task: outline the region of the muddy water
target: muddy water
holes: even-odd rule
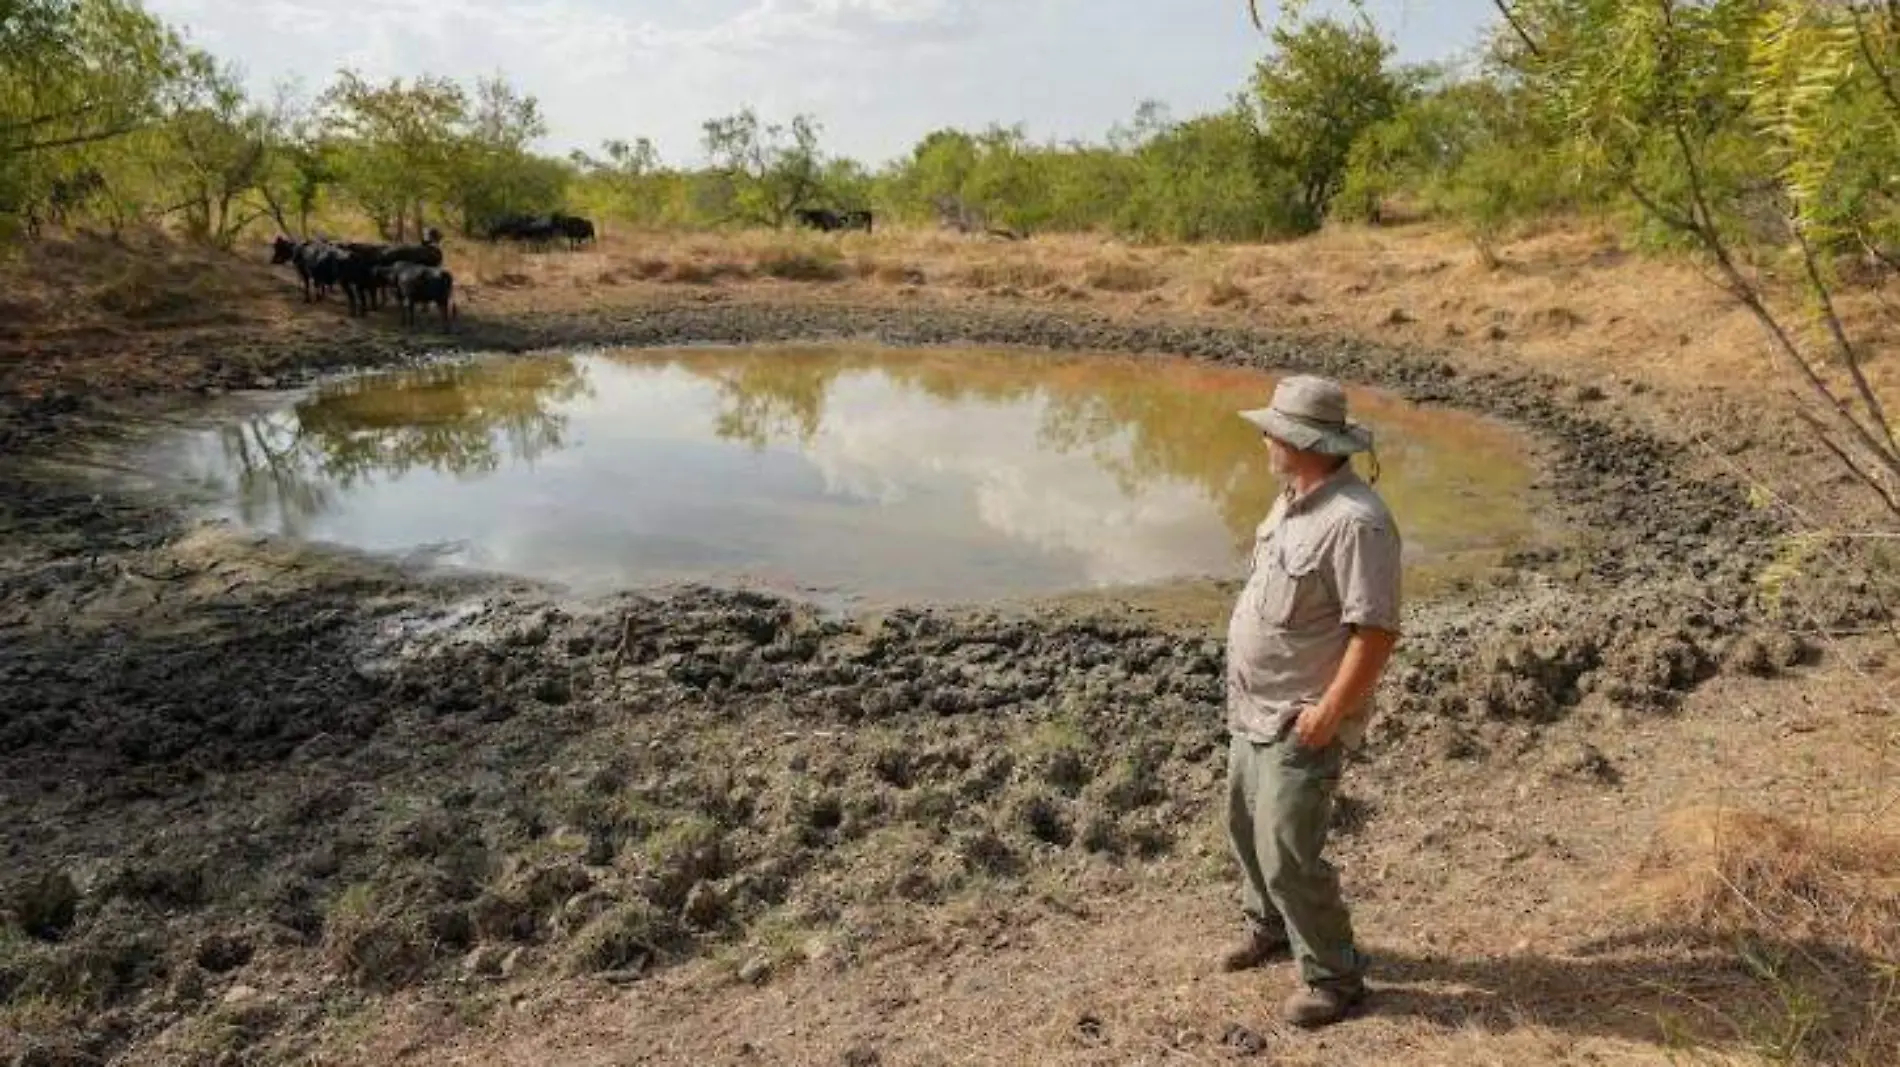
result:
[[[211,512],[271,532],[556,581],[582,592],[700,580],[870,603],[904,600],[975,601],[1155,584],[1183,578],[1234,576],[1275,490],[1259,435],[1234,412],[1266,403],[1271,377],[1177,361],[959,350],[914,351],[851,346],[598,352],[492,360],[348,380],[297,398],[286,407],[175,436],[152,454],[169,481],[190,485]],[[1550,538],[1532,517],[1531,473],[1518,434],[1472,415],[1416,408],[1376,392],[1354,393],[1356,415],[1380,432],[1381,487],[1402,521],[1414,576],[1492,564],[1504,552]]]

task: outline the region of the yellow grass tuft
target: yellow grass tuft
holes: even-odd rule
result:
[[[1887,827],[1844,821],[1815,825],[1763,813],[1724,808],[1697,808],[1673,815],[1656,835],[1636,872],[1636,899],[1668,927],[1696,939],[1731,945],[1738,955],[1737,986],[1729,997],[1702,999],[1762,1062],[1831,1063],[1857,1067],[1886,1067],[1900,1061],[1900,834]]]
[[[980,289],[1012,288],[1021,291],[1039,289],[1056,284],[1061,278],[1061,274],[1054,266],[1031,257],[1016,255],[1000,255],[993,258],[983,258],[965,264],[954,272],[955,279],[963,286]]]
[[[663,276],[664,280],[675,283],[699,285],[713,284],[726,279],[742,280],[751,277],[753,273],[749,267],[728,260],[706,259],[686,259],[671,262]]]
[[[928,280],[928,274],[920,267],[911,263],[891,261],[881,261],[876,263],[873,275],[878,282],[889,285],[924,285]]]
[[[1656,834],[1633,876],[1630,897],[1660,925],[1662,936],[1685,947],[1732,952],[1732,969],[1710,979],[1694,997],[1677,992],[1659,1021],[1689,1047],[1701,1047],[1719,1031],[1750,1055],[1734,1062],[1888,1067],[1900,1061],[1900,834],[1881,826],[1846,822],[1816,824],[1731,808],[1697,808],[1673,815]],[[1676,1005],[1695,1005],[1715,1028],[1701,1034],[1670,1020]]]
[[[846,266],[836,249],[806,244],[802,242],[790,241],[768,246],[758,254],[756,261],[758,273],[787,281],[814,282],[831,282],[843,280],[847,274]]]
[[[1636,874],[1646,903],[1663,918],[1693,927],[1731,935],[1765,935],[1780,940],[1848,946],[1879,959],[1900,962],[1900,835],[1864,826],[1815,826],[1770,815],[1725,808],[1699,808],[1676,814],[1655,837]]]
[[[1243,282],[1231,266],[1222,266],[1191,284],[1189,292],[1194,303],[1211,308],[1244,310],[1253,304],[1253,293]]]
[[[1136,293],[1147,292],[1161,287],[1166,279],[1164,273],[1145,261],[1131,257],[1110,255],[1091,260],[1084,269],[1083,278],[1088,286],[1095,289],[1119,293]]]

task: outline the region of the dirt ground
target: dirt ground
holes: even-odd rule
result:
[[[58,239],[0,265],[9,302],[0,332],[0,855],[0,1053],[18,1064],[366,1063],[1423,1063],[1899,1062],[1900,828],[1892,770],[1900,649],[1881,629],[1886,541],[1795,536],[1821,528],[1863,531],[1867,514],[1792,418],[1745,322],[1681,268],[1643,262],[1583,233],[1546,234],[1505,250],[1505,271],[1483,271],[1447,234],[1360,231],[1276,249],[1127,249],[1067,240],[1001,244],[943,238],[611,237],[600,250],[535,256],[451,247],[464,313],[452,338],[302,305],[281,273],[166,245]],[[764,596],[695,588],[582,601],[521,582],[433,571],[206,526],[87,477],[89,457],[180,399],[459,351],[830,338],[1128,352],[1337,376],[1512,420],[1539,441],[1540,502],[1580,536],[1413,608],[1373,742],[1349,771],[1336,854],[1378,969],[1367,1018],[1312,1036],[1273,1021],[1291,969],[1228,977],[1210,965],[1233,928],[1232,881],[1213,806],[1223,770],[1217,621],[1157,614],[1115,599],[838,619]],[[1878,342],[1886,311],[1877,292],[1857,297],[1855,323]]]

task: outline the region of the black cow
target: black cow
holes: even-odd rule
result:
[[[349,242],[334,247],[338,253],[337,268],[337,279],[345,294],[350,315],[363,316],[381,304],[385,285],[377,271],[388,249],[383,245],[358,242]]]
[[[843,224],[842,218],[838,213],[827,209],[798,209],[795,213],[795,219],[800,226],[828,233],[841,229]]]
[[[321,239],[294,242],[286,236],[280,234],[272,241],[272,265],[291,263],[297,272],[302,285],[305,302],[321,301],[339,280],[339,270],[342,256],[338,249]]]
[[[565,236],[556,216],[508,216],[496,221],[489,229],[488,237],[491,242],[506,239],[541,246],[549,245],[558,238]]]
[[[489,225],[486,232],[486,239],[492,242],[516,238],[522,226],[528,219],[522,216],[506,216],[492,221]]]
[[[326,298],[329,292],[340,283],[342,265],[345,255],[344,251],[334,245],[319,240],[310,243],[303,251],[310,282],[316,293],[316,299],[320,301]]]
[[[439,308],[444,330],[452,329],[452,323],[457,314],[453,297],[454,276],[448,270],[409,263],[399,263],[383,267],[384,275],[392,287],[402,312],[402,323],[412,326],[417,320],[417,307],[432,304]]]
[[[575,249],[586,243],[593,242],[596,238],[596,229],[594,223],[585,217],[556,214],[550,218],[561,234],[567,238],[570,249]]]
[[[835,211],[827,209],[799,209],[794,214],[798,225],[828,233],[844,230],[861,230],[868,233],[872,231],[874,223],[873,213],[867,210]]]
[[[386,247],[381,250],[380,263],[384,265],[407,263],[431,267],[440,267],[444,260],[443,252],[437,244],[427,242],[417,245],[399,245]]]

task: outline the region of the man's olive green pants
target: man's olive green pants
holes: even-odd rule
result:
[[[1286,932],[1305,982],[1312,986],[1353,986],[1362,980],[1368,961],[1356,948],[1350,915],[1341,897],[1337,871],[1322,857],[1345,753],[1338,742],[1319,750],[1307,749],[1290,729],[1281,741],[1260,744],[1235,734],[1230,745],[1228,808],[1229,839],[1242,871],[1241,904],[1249,920],[1266,933]]]

